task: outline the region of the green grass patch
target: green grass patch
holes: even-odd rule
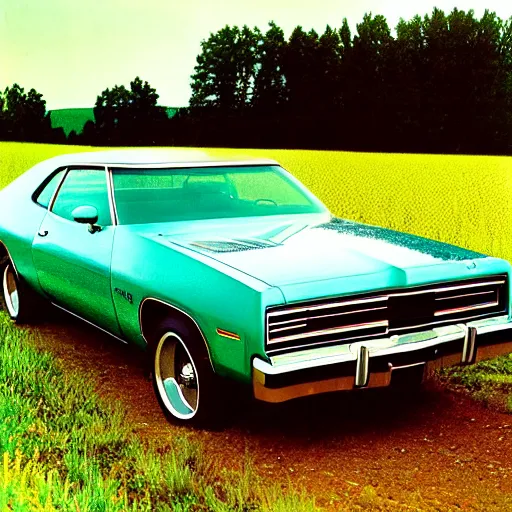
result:
[[[468,392],[473,398],[489,406],[493,406],[512,414],[512,354],[484,361],[475,365],[465,366],[456,366],[444,369],[439,374],[441,380],[447,384],[450,388],[462,388]]]
[[[35,349],[27,332],[14,327],[4,314],[0,312],[0,510],[145,511],[232,511],[283,511],[294,510],[306,512],[316,510],[313,502],[296,493],[283,494],[278,488],[263,488],[248,461],[243,472],[223,470],[212,465],[205,457],[200,447],[182,436],[175,438],[169,446],[157,446],[142,443],[133,432],[134,428],[127,420],[121,407],[102,401],[94,391],[94,384],[78,375],[63,372],[50,354]]]

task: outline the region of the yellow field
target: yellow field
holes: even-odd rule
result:
[[[421,155],[358,153],[323,151],[274,150],[225,150],[215,149],[208,151],[214,154],[239,154],[276,159],[296,176],[325,203],[336,216],[396,229],[455,244],[512,261],[512,157]],[[13,143],[0,143],[0,188],[35,163],[58,154],[97,149],[80,147]]]

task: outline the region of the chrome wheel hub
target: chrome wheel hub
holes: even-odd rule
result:
[[[16,318],[19,313],[19,296],[15,272],[10,262],[4,269],[3,282],[3,293],[8,312],[12,318]]]
[[[186,363],[181,369],[179,378],[179,382],[185,386],[191,388],[196,388],[196,378],[194,370],[192,363]]]
[[[197,373],[193,360],[184,342],[177,334],[170,332],[163,335],[157,346],[154,363],[155,381],[161,400],[172,415],[180,419],[190,419],[196,414],[199,403],[199,385]]]

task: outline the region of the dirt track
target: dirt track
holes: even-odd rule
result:
[[[430,385],[417,396],[408,398],[385,391],[316,397],[271,407],[255,403],[241,410],[232,426],[221,432],[191,431],[191,437],[202,442],[208,456],[229,467],[240,467],[248,453],[263,479],[303,488],[316,499],[317,504],[334,510],[343,505],[347,495],[360,495],[364,485],[373,485],[380,498],[396,503],[432,510],[512,510],[512,417],[485,409],[465,398]],[[67,367],[98,379],[100,393],[120,400],[137,426],[140,435],[154,438],[163,443],[177,432],[190,433],[188,429],[169,424],[162,415],[153,394],[151,384],[144,375],[140,354],[86,324],[57,313],[51,323],[38,327],[38,345],[53,352]]]

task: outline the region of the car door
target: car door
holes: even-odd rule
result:
[[[41,287],[54,303],[114,334],[119,335],[119,328],[112,297],[110,269],[115,228],[112,224],[111,208],[105,168],[69,168],[67,173],[34,239],[32,249],[34,262]],[[98,212],[98,230],[90,230],[88,225],[78,223],[73,218],[72,212],[79,206],[94,206]]]

